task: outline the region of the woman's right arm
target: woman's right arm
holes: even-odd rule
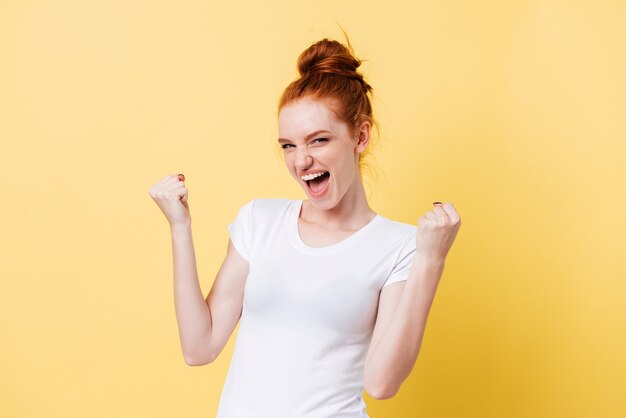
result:
[[[207,298],[203,298],[198,278],[191,228],[191,219],[188,201],[188,191],[185,186],[183,174],[175,176],[166,176],[150,188],[149,193],[166,217],[170,225],[173,251],[174,291],[175,308],[181,344],[186,363],[190,365],[202,365],[212,362],[220,353],[230,337],[241,315],[243,303],[243,292],[248,273],[248,262],[235,249],[230,240],[225,258]]]

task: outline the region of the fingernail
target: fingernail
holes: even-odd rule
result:
[[[185,178],[184,174],[179,174],[177,175],[179,179],[179,180],[184,181],[185,179]]]
[[[442,202],[435,201],[434,203],[433,201],[433,205],[442,204]]]

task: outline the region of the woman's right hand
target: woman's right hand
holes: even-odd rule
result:
[[[171,227],[181,225],[186,226],[190,224],[191,220],[188,203],[188,191],[185,187],[184,182],[184,175],[180,174],[176,175],[169,175],[160,180],[150,188],[149,193],[166,217]]]

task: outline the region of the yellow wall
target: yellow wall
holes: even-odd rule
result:
[[[371,206],[386,217],[415,224],[434,200],[453,201],[463,220],[429,318],[421,354],[412,373],[395,398],[383,402],[366,397],[371,418],[435,417],[626,417],[626,308],[625,216],[626,206],[626,4],[622,1],[377,1],[255,2],[140,1],[0,1],[0,126],[2,175],[0,293],[0,416],[9,418],[62,417],[214,417],[235,338],[213,365],[195,368],[185,365],[179,345],[173,301],[170,236],[166,221],[148,194],[149,187],[166,174],[186,173],[201,284],[206,295],[224,255],[228,238],[226,227],[244,201],[256,197],[305,198],[286,170],[274,143],[277,133],[275,106],[282,89],[296,77],[295,59],[302,50],[325,35],[344,41],[338,22],[346,29],[375,93],[374,109],[381,123],[381,137],[371,159],[379,177],[367,180]]]

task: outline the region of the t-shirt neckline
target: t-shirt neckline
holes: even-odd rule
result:
[[[329,246],[321,247],[310,247],[303,242],[298,231],[298,220],[303,203],[303,199],[292,201],[292,209],[290,215],[289,236],[292,243],[297,249],[308,254],[323,255],[335,253],[346,247],[350,246],[352,243],[369,230],[383,218],[378,213],[371,221],[349,236],[338,242]]]

